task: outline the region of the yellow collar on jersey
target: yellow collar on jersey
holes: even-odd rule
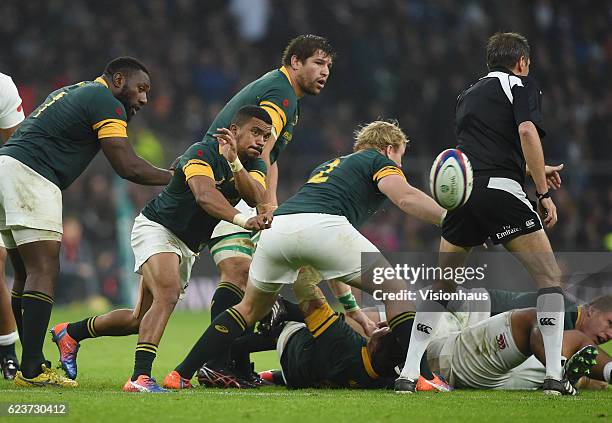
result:
[[[296,87],[293,82],[290,76],[286,67],[282,66],[279,70],[286,76],[295,93],[298,98],[301,98],[303,95],[299,87]]]
[[[103,85],[107,88],[109,88],[107,83],[102,77],[98,77],[93,81],[96,82],[97,82]]]
[[[581,320],[583,316],[583,306],[578,306],[577,309],[577,318],[575,324],[575,329],[579,331],[578,326],[582,324]]]

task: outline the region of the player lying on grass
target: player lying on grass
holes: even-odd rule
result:
[[[327,388],[382,389],[392,388],[397,375],[395,368],[402,365],[405,356],[404,351],[391,331],[386,325],[374,331],[371,337],[367,338],[360,334],[362,327],[344,315],[333,311],[320,290],[315,284],[300,284],[296,281],[294,291],[299,302],[299,307],[281,298],[278,303],[282,311],[275,313],[269,324],[271,328],[265,335],[251,334],[251,338],[270,338],[269,349],[276,349],[282,366],[282,382],[289,388]],[[198,380],[203,386],[244,387],[205,365],[198,371]],[[293,321],[282,322],[278,319],[281,315]]]
[[[218,363],[223,363],[234,340],[246,333],[246,329],[268,313],[276,300],[277,294],[284,284],[291,284],[297,279],[299,268],[311,265],[325,279],[335,279],[371,293],[376,289],[397,293],[404,289],[404,283],[398,280],[391,280],[380,286],[375,286],[371,281],[361,277],[361,271],[375,265],[389,266],[379,254],[371,254],[376,258],[362,265],[362,253],[379,253],[378,249],[356,229],[375,212],[387,198],[408,214],[438,226],[446,212],[435,201],[421,191],[409,185],[400,167],[407,141],[406,136],[395,122],[374,121],[356,132],[355,153],[325,162],[316,168],[307,182],[296,195],[284,203],[276,210],[274,224],[270,230],[262,233],[250,270],[246,295],[240,303],[220,314],[211,324],[197,344],[198,364],[175,369],[185,381],[190,380],[194,373],[206,362],[214,369]],[[407,348],[413,316],[406,302],[389,300],[385,304],[390,330],[401,346]]]
[[[538,360],[545,360],[541,335],[537,329],[535,308],[496,312],[507,308],[509,298],[515,298],[518,303],[536,299],[537,293],[519,294],[503,291],[490,291],[495,316],[478,321],[486,312],[460,312],[458,316],[448,313],[440,319],[442,323],[427,351],[431,369],[447,378],[453,386],[461,388],[490,389],[540,389],[545,380],[545,368]],[[334,348],[332,364],[339,363],[334,359],[344,357],[345,361],[340,360],[348,370],[350,351],[358,347],[352,341],[360,336],[345,331],[335,331],[333,335],[316,338],[306,330],[305,324],[290,321],[282,328],[283,320],[301,320],[293,304],[280,298],[270,325],[274,328],[266,336],[276,337],[284,378],[289,387],[321,387],[321,381],[334,381],[342,366],[326,366],[325,361],[313,362],[313,368],[309,368],[311,356],[322,350],[322,358]],[[563,346],[564,357],[570,357],[565,367],[567,376],[572,385],[572,390],[581,376],[588,374],[592,378],[610,383],[610,357],[604,352],[600,352],[593,346],[612,340],[612,296],[604,296],[596,299],[589,304],[576,307],[566,313],[565,336]],[[384,320],[384,314],[375,309],[364,309],[375,321]],[[211,385],[208,369],[203,368],[199,375],[200,381]],[[394,357],[389,364],[401,365],[402,359],[395,356],[392,350],[384,353],[386,357]],[[418,390],[432,390],[427,381],[420,378]],[[383,342],[379,354],[392,345]],[[525,366],[533,355],[536,363]],[[476,323],[463,327],[468,320]],[[340,353],[339,344],[347,350]],[[300,341],[288,341],[295,336]],[[310,316],[305,322],[310,329],[309,320]],[[392,386],[385,380],[384,386]],[[373,364],[377,362],[371,354]],[[359,326],[351,325],[358,331]]]
[[[271,119],[263,109],[257,106],[243,106],[235,115],[229,128],[218,128],[217,141],[196,142],[181,157],[175,174],[170,183],[159,196],[149,202],[135,221],[132,233],[132,245],[135,256],[135,272],[142,274],[138,302],[134,309],[115,310],[104,315],[90,317],[79,322],[58,324],[51,331],[59,350],[61,364],[69,378],[75,379],[77,375],[76,357],[80,341],[97,336],[122,336],[139,333],[133,374],[123,387],[123,391],[164,392],[151,376],[152,363],[169,317],[188,283],[192,267],[198,252],[206,245],[215,226],[222,220],[229,221],[249,230],[262,230],[270,227],[271,216],[259,215],[248,219],[232,206],[242,199],[253,206],[263,200],[266,167],[260,156],[265,143],[271,133]]]
[[[535,307],[505,312],[468,327],[458,332],[453,332],[445,336],[435,338],[426,351],[430,367],[433,371],[437,371],[446,378],[451,385],[457,388],[498,389],[506,386],[515,368],[523,363],[533,354],[541,363],[545,364],[544,346],[537,322]],[[578,330],[564,330],[562,356],[569,357],[564,367],[564,374],[570,385],[565,388],[574,396],[577,392],[574,386],[583,375],[609,383],[612,369],[611,359],[606,352],[594,346],[612,338],[612,296],[599,298],[591,307],[601,307],[611,311],[594,311],[598,315],[582,322],[581,326],[589,331],[606,319],[607,328],[601,331],[594,337]],[[566,313],[566,321],[575,319],[571,313]],[[540,382],[544,383],[545,372]]]
[[[529,308],[534,306],[537,302],[537,292],[528,292],[520,293],[501,290],[487,290],[489,302],[470,302],[465,304],[467,307],[458,312],[448,313],[441,317],[439,327],[433,335],[437,338],[441,338],[479,324],[490,317],[515,309]],[[599,345],[612,339],[612,302],[610,296],[603,296],[583,305],[577,305],[566,297],[565,302],[565,310],[564,331],[578,330],[589,339],[591,344]],[[532,356],[510,371],[496,383],[495,389],[541,389],[546,375],[546,369],[536,357]],[[385,319],[384,311],[365,309],[364,312],[375,322]],[[479,349],[478,345],[484,345],[485,340],[473,340],[472,349]],[[427,358],[435,356],[440,353],[427,348]],[[489,386],[479,386],[483,388],[492,388]]]

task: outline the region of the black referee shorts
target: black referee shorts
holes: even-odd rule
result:
[[[454,245],[465,247],[472,247],[481,245],[489,238],[496,244],[503,244],[517,237],[542,229],[542,223],[539,216],[518,182],[508,178],[490,177],[475,177],[471,196],[465,205],[448,213],[442,225],[442,234],[443,238]]]

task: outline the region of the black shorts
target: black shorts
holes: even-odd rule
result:
[[[443,238],[454,245],[465,247],[472,247],[482,245],[489,237],[494,244],[503,244],[517,237],[542,229],[542,223],[532,203],[528,199],[521,186],[518,182],[508,178],[488,177],[475,177],[472,193],[468,201],[464,206],[449,212],[442,225],[442,234]]]

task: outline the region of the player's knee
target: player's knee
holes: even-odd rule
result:
[[[126,326],[127,331],[131,334],[137,334],[139,331],[139,329],[142,318],[141,316],[137,316],[133,313],[131,316],[131,318],[128,322]]]
[[[244,291],[246,287],[248,279],[249,269],[251,261],[240,258],[228,258],[219,263],[218,267],[220,272],[222,281],[232,283]]]
[[[160,305],[169,308],[174,308],[179,299],[181,291],[179,287],[165,287],[161,289],[158,289],[155,295],[154,301]]]
[[[39,279],[49,279],[55,281],[58,277],[60,268],[59,264],[59,260],[54,258],[46,258],[36,262],[25,269],[27,277]]]
[[[5,248],[0,247],[0,268],[3,269],[4,269],[4,263],[6,262],[7,256],[7,252]]]

